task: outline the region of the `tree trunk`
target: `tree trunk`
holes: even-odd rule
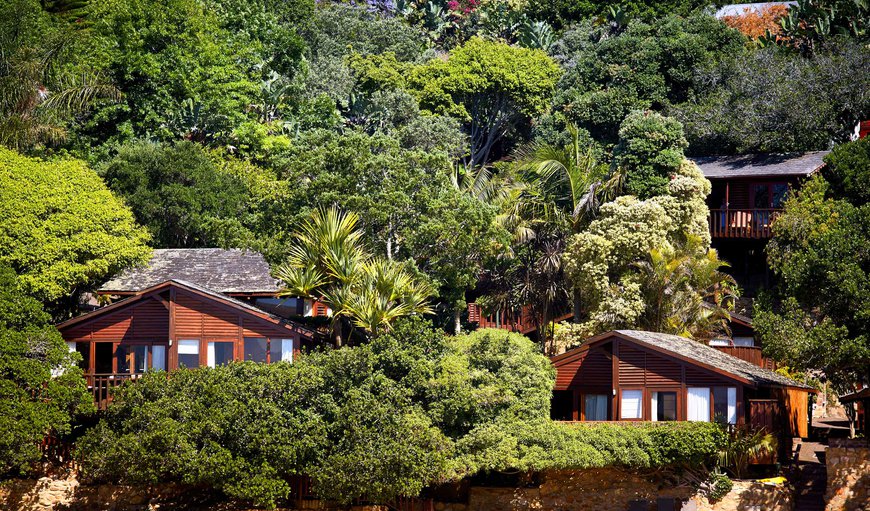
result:
[[[574,287],[572,290],[573,312],[573,323],[580,323],[582,318],[581,299],[581,293],[578,288]]]
[[[343,330],[341,317],[336,317],[333,321],[331,326],[332,330],[331,335],[333,344],[337,348],[342,347],[343,343]]]

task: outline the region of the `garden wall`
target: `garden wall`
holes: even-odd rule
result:
[[[689,487],[663,488],[653,479],[609,469],[578,471],[555,471],[544,474],[539,487],[519,488],[469,487],[467,502],[457,503],[435,502],[434,511],[515,511],[538,510],[581,511],[626,511],[631,500],[644,499],[654,503],[657,497],[671,497],[690,500],[697,511],[793,511],[792,493],[787,488],[767,486],[755,482],[735,481],[733,490],[716,504],[710,504],[704,497],[692,496]],[[0,485],[0,509],[11,511],[57,511],[61,509],[73,511],[140,511],[144,509],[172,509],[181,501],[191,509],[206,510],[219,508],[224,511],[236,511],[244,508],[220,503],[216,504],[207,502],[212,495],[208,492],[199,492],[173,485],[163,485],[152,487],[132,487],[112,485],[80,486],[74,477],[64,479],[50,479],[9,481]],[[371,506],[353,508],[359,511],[378,508]]]
[[[845,440],[831,439],[831,443],[826,451],[827,485],[826,500],[827,504],[826,511],[865,511],[870,509],[870,447],[864,442],[853,440]]]

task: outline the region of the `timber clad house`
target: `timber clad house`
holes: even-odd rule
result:
[[[709,421],[766,428],[789,437],[807,437],[809,425],[809,394],[816,392],[812,388],[774,372],[727,354],[697,341],[673,335],[633,330],[617,330],[589,338],[582,346],[551,358],[557,373],[551,416],[556,420],[577,421]]]
[[[148,266],[131,270],[110,281],[99,290],[99,294],[120,297],[116,302],[59,324],[58,328],[69,347],[82,355],[83,369],[96,402],[101,408],[107,406],[112,388],[151,369],[172,370],[181,367],[217,366],[232,361],[250,360],[261,362],[292,361],[300,351],[314,344],[315,332],[279,314],[290,309],[299,316],[312,311],[302,301],[278,299],[278,284],[269,274],[269,266],[260,254],[238,250],[204,249],[157,250]]]

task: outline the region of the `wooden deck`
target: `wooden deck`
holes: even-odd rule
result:
[[[772,237],[772,225],[776,218],[783,210],[774,208],[764,209],[710,209],[709,225],[712,238],[732,238],[765,239]]]

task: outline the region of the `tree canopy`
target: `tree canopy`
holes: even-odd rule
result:
[[[0,263],[12,267],[20,277],[21,290],[48,302],[60,300],[98,283],[126,267],[147,261],[150,254],[148,233],[136,224],[133,215],[123,202],[113,196],[100,177],[83,162],[75,159],[44,160],[22,156],[7,149],[0,148]]]

